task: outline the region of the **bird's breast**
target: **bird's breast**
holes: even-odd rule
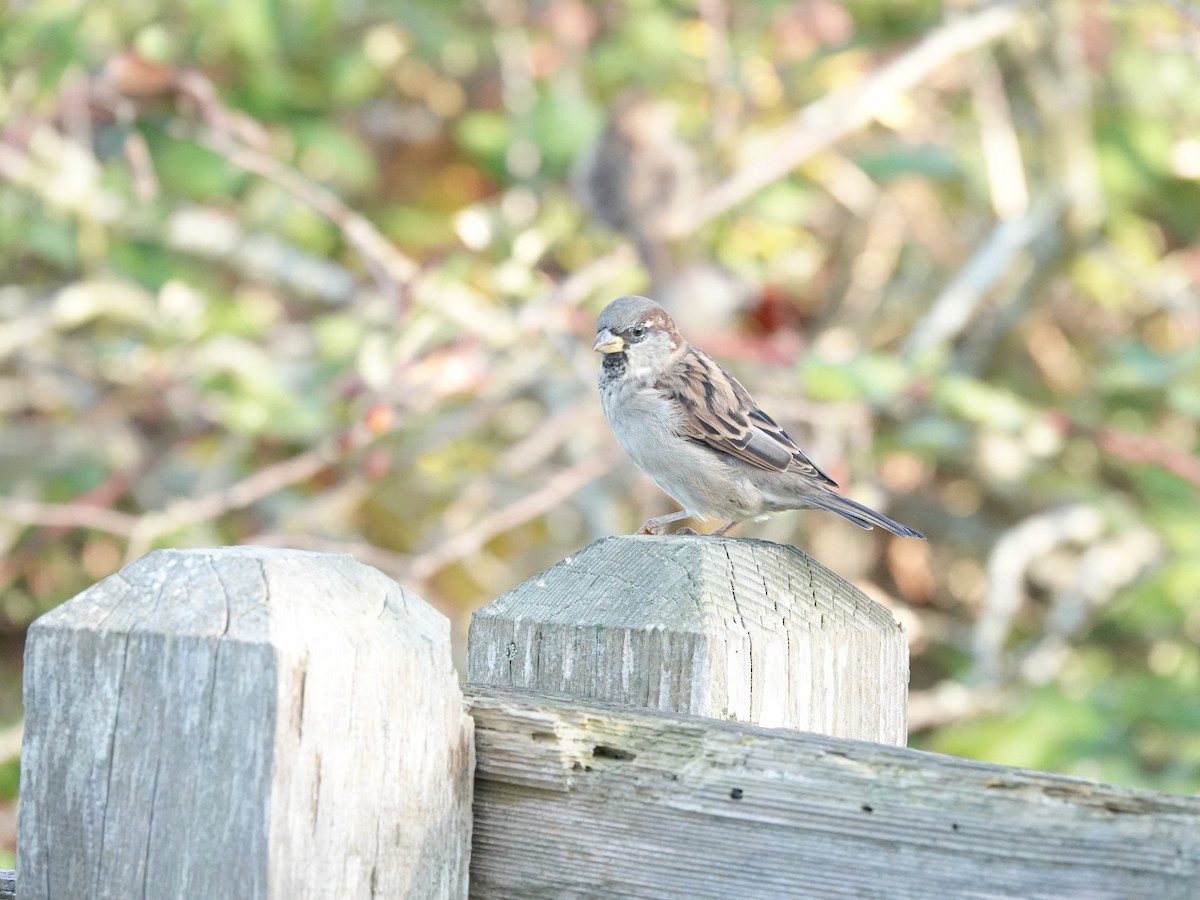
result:
[[[600,396],[602,408],[616,438],[626,452],[643,468],[660,453],[665,445],[680,440],[674,408],[661,393],[653,388],[634,384],[626,372],[611,378],[608,372],[603,372],[600,379]]]
[[[702,518],[744,518],[761,513],[761,495],[744,475],[744,465],[717,451],[684,437],[677,421],[683,413],[678,404],[652,386],[638,385],[627,373],[622,377],[608,377],[602,372],[600,379],[600,394],[602,407],[617,441],[640,469],[693,515]]]

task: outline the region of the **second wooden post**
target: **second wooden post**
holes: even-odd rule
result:
[[[896,745],[906,744],[908,649],[902,629],[886,609],[794,547],[753,540],[688,536],[603,538],[478,610],[471,625],[467,679],[475,683],[548,692],[627,706],[665,710]]]

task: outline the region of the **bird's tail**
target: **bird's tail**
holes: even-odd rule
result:
[[[913,529],[899,523],[876,511],[845,496],[831,492],[824,492],[815,496],[809,495],[804,499],[813,506],[838,514],[862,528],[869,530],[877,526],[885,529],[898,536],[924,539],[924,535]]]

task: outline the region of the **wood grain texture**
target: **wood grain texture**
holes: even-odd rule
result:
[[[996,898],[1193,900],[1200,882],[1200,799],[1118,789],[1084,781],[904,749],[697,718],[606,707],[485,687],[469,687],[468,702],[476,723],[477,765],[471,895],[483,898],[578,897],[736,898]]]
[[[24,689],[26,725],[22,759],[18,865],[22,898],[318,897],[443,896],[465,892],[471,818],[472,732],[451,662],[448,623],[440,614],[378,572],[346,556],[253,548],[154,552],[35,621],[28,635]]]
[[[468,651],[469,682],[528,689],[642,708],[679,712],[901,745],[906,742],[908,651],[903,632],[886,609],[794,547],[754,540],[683,536],[633,536],[601,539],[483,607],[473,616]]]

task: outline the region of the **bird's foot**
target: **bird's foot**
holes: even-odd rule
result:
[[[730,529],[737,524],[739,520],[730,520],[709,534],[710,536],[721,537],[725,536]]]
[[[661,535],[665,533],[665,529],[667,525],[688,517],[687,511],[679,511],[674,513],[652,518],[646,521],[636,533],[639,535]]]

